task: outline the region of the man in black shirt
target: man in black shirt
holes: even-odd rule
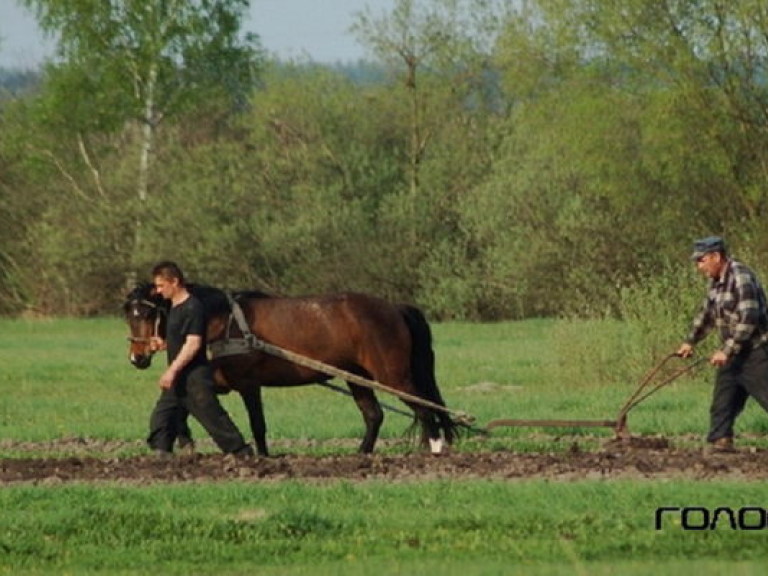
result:
[[[166,261],[158,264],[151,271],[156,292],[171,302],[165,340],[156,339],[155,349],[167,349],[168,366],[159,379],[161,393],[150,419],[150,433],[147,443],[160,455],[169,455],[178,433],[179,409],[184,407],[200,422],[223,452],[239,455],[253,455],[253,450],[246,442],[215,394],[212,372],[206,356],[206,317],[202,303],[187,290],[181,269],[173,262]]]

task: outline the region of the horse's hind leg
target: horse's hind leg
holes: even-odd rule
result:
[[[249,421],[257,451],[260,456],[268,456],[268,452],[266,440],[266,423],[263,410],[263,406],[261,392],[261,387],[255,386],[245,390],[241,390],[240,393],[248,415]]]
[[[373,451],[384,417],[383,411],[376,397],[371,389],[348,383],[354,399],[358,407],[362,414],[366,428],[365,434],[359,448],[359,453],[370,453]]]
[[[424,447],[431,447],[430,441],[438,441],[440,438],[440,426],[437,417],[432,410],[414,403],[407,402],[409,406],[414,412],[417,419],[421,425],[421,445]]]

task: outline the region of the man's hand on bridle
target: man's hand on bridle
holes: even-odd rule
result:
[[[153,352],[164,350],[168,347],[166,343],[162,338],[156,336],[150,337],[150,347]]]

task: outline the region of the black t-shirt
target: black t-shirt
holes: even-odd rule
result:
[[[202,345],[193,358],[181,371],[186,373],[194,367],[207,364],[206,345],[205,337],[206,333],[206,319],[204,307],[198,299],[191,295],[178,306],[172,306],[169,312],[166,335],[167,352],[169,365],[176,358],[189,335],[202,336]]]

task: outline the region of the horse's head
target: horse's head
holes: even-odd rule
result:
[[[156,336],[164,337],[167,313],[166,304],[162,297],[154,292],[154,287],[148,283],[141,283],[129,293],[123,307],[125,317],[130,329],[130,335],[128,339],[130,343],[130,361],[137,369],[145,369],[150,366],[154,351],[151,346],[152,338]]]

